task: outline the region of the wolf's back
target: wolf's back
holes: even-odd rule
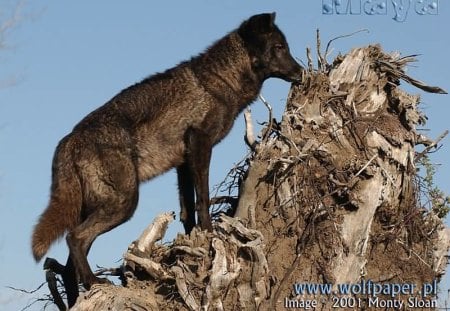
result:
[[[79,221],[82,199],[81,186],[74,166],[72,149],[73,145],[70,140],[70,135],[64,138],[59,144],[55,152],[52,167],[52,181],[50,201],[47,208],[40,217],[34,229],[32,237],[32,250],[35,260],[38,261],[46,254],[51,244],[68,230],[74,227]]]

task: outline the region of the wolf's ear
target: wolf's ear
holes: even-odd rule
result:
[[[245,28],[251,32],[262,33],[271,32],[274,28],[274,23],[276,15],[275,11],[272,13],[267,13],[255,15],[251,17],[241,25],[241,28]]]

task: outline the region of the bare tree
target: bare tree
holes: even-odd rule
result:
[[[20,23],[24,18],[24,9],[26,5],[26,0],[19,0],[21,1],[11,2],[12,6],[9,10],[5,5],[0,10],[0,50],[6,51],[11,48],[9,38],[12,32]],[[0,77],[0,89],[16,84],[16,77],[12,76],[10,77]]]
[[[429,86],[406,75],[403,68],[415,58],[385,53],[378,45],[355,49],[329,64],[319,51],[318,69],[314,69],[308,53],[309,69],[302,84],[292,86],[282,120],[278,122],[271,117],[258,142],[252,132],[251,121],[247,112],[247,141],[253,150],[246,160],[232,170],[227,188],[238,188],[238,195],[213,198],[211,203],[228,205],[225,214],[215,215],[214,233],[193,231],[189,237],[180,233],[171,245],[158,244],[173,216],[169,213],[159,216],[137,241],[133,242],[124,256],[123,265],[112,273],[121,275],[123,286],[97,285],[80,297],[72,310],[283,310],[287,307],[314,305],[316,310],[331,310],[334,306],[370,310],[374,292],[360,290],[346,295],[338,291],[339,284],[356,284],[367,289],[371,285],[413,284],[415,289],[393,297],[390,290],[378,293],[388,301],[412,299],[432,308],[436,293],[433,287],[443,274],[450,242],[450,232],[442,223],[448,208],[448,201],[431,197],[417,171],[418,164],[438,142],[428,139],[416,131],[416,126],[425,123],[425,117],[418,107],[420,96],[408,94],[399,88],[400,80],[405,81],[428,92],[445,93],[441,88]],[[293,284],[319,284],[331,286],[329,294],[302,291]],[[415,150],[419,145],[426,145],[422,152]],[[430,289],[428,296],[418,289]]]

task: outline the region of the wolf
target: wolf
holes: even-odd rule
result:
[[[177,172],[181,210],[180,218],[188,234],[196,224],[196,211],[200,229],[213,231],[209,211],[209,168],[212,148],[226,136],[240,112],[254,101],[259,93],[265,80],[272,77],[280,78],[289,82],[300,82],[303,69],[292,57],[285,36],[275,24],[275,13],[265,13],[252,16],[235,29],[209,47],[206,51],[164,72],[155,74],[125,89],[102,106],[90,113],[75,126],[72,131],[59,142],[53,157],[51,193],[48,207],[40,217],[32,235],[32,252],[36,261],[41,259],[55,240],[66,233],[69,255],[65,269],[73,270],[72,276],[78,280],[88,289],[93,284],[107,281],[93,275],[87,260],[87,254],[96,237],[118,226],[131,218],[137,206],[139,184],[174,168]],[[77,291],[70,298],[69,305],[75,302]]]

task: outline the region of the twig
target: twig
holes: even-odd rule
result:
[[[251,112],[250,108],[247,108],[244,112],[244,117],[246,129],[244,140],[251,150],[254,151],[255,149],[256,144],[256,140],[254,134],[254,130],[252,120]]]
[[[53,304],[54,301],[50,295],[45,295],[45,298],[37,298],[33,300],[20,310],[20,311],[24,311],[28,309],[35,304],[41,302],[46,302],[44,306],[44,310],[48,305]],[[16,291],[27,294],[34,294],[47,284],[47,282],[42,282],[36,289],[29,291],[30,290],[21,289],[10,286],[6,286],[6,288],[8,288],[14,291]]]
[[[237,188],[238,181],[242,177],[246,170],[245,168],[247,164],[247,160],[251,153],[248,153],[240,160],[236,163],[234,165],[228,172],[223,180],[218,184],[214,186],[214,193],[213,197],[218,196],[218,192],[227,192],[230,196],[233,192],[233,188]],[[231,182],[226,180],[231,179]],[[210,205],[212,204],[210,201]]]
[[[326,62],[326,57],[328,54],[329,49],[332,42],[338,39],[349,37],[361,32],[365,32],[369,33],[369,30],[367,29],[360,29],[360,30],[353,32],[349,34],[343,35],[338,36],[330,40],[327,44],[325,52],[325,60]]]
[[[306,54],[308,61],[308,71],[312,72],[313,70],[313,62],[311,54],[311,50],[308,46],[306,49]]]
[[[427,153],[433,148],[437,146],[438,143],[448,135],[449,132],[450,131],[446,130],[434,141],[428,146],[420,153],[415,157],[415,158],[416,163],[418,161]]]
[[[44,310],[52,304],[53,304],[53,300],[51,299],[50,295],[48,295],[44,298],[39,298],[35,299],[29,303],[19,311],[24,311],[30,308],[37,303],[41,302],[45,302],[45,303],[42,309]]]
[[[322,55],[320,50],[321,48],[320,32],[318,28],[316,31],[316,39],[317,43],[316,43],[318,62],[318,69],[323,72],[327,63],[323,56]]]
[[[378,155],[376,154],[374,154],[370,160],[352,177],[354,178],[358,177],[370,164]]]
[[[259,93],[259,98],[267,108],[269,112],[269,122],[268,129],[263,135],[262,139],[263,141],[269,136],[272,129],[273,123],[273,111],[271,106],[266,100],[261,93],[260,95]]]
[[[46,283],[47,282],[45,282],[41,284],[35,289],[30,291],[23,289],[16,288],[11,286],[6,286],[6,288],[8,288],[12,290],[28,294],[33,294],[42,288]]]
[[[398,239],[396,239],[396,242],[402,245],[406,251],[408,251],[414,255],[423,263],[428,267],[431,268],[430,264],[428,263],[418,254],[407,245],[405,243]]]

